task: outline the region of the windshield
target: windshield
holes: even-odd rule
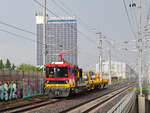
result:
[[[46,77],[49,78],[68,78],[68,68],[66,67],[47,67],[46,70]]]

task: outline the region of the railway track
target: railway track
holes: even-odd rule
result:
[[[129,86],[118,90],[106,95],[100,97],[92,100],[88,102],[80,104],[80,105],[72,107],[72,108],[66,110],[61,112],[62,113],[85,113],[89,112],[94,113],[96,112],[101,108],[107,104],[111,101],[115,99],[121,95],[122,94],[128,91]]]
[[[19,106],[14,107],[1,110],[0,109],[0,113],[18,113],[27,111],[38,108],[39,107],[46,106],[44,105],[49,105],[61,102],[67,100],[65,99],[60,99],[62,100],[56,99],[52,99],[50,100],[46,100],[40,101],[33,103]]]
[[[76,109],[78,113],[78,111],[82,111],[83,110],[81,109],[85,109],[84,111],[82,112],[87,112],[95,109],[96,106],[98,106],[114,97],[115,98],[120,92],[124,92],[123,90],[127,89],[125,90],[127,90],[129,86],[127,87],[122,89],[115,91],[117,90],[112,90],[112,91],[111,95],[109,91],[109,94],[108,92],[98,98],[95,98],[91,100],[86,102],[73,107],[63,111],[61,112],[64,113],[68,112],[72,113],[76,112]],[[50,106],[52,105],[64,102],[68,100],[70,100],[75,97],[70,97],[68,98],[54,99],[42,101],[41,102],[33,103],[28,105],[20,106],[12,108],[6,109],[2,111],[0,111],[1,112],[5,113],[5,112],[9,113],[7,112],[11,113],[26,112],[34,111],[35,109],[35,111],[39,109],[38,108],[42,107],[43,108],[47,106],[51,107]],[[87,105],[90,106],[92,107],[87,107]],[[77,96],[74,98],[78,98],[78,96]],[[97,102],[99,101],[99,103],[95,103]],[[88,108],[90,109],[86,109],[84,108]],[[92,103],[94,102],[95,104]],[[84,96],[83,94],[82,96]]]

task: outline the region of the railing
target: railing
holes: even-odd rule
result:
[[[136,96],[136,89],[134,89],[134,90],[121,99],[122,100],[113,107],[113,108],[108,111],[108,113],[128,113],[131,109],[133,106],[135,102]]]

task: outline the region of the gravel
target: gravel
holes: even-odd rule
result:
[[[44,106],[30,111],[27,112],[29,113],[56,113],[61,112],[68,109],[83,103],[91,100],[97,97],[102,96],[105,94],[110,92],[115,89],[119,89],[118,88],[123,86],[125,84],[120,85],[120,83],[117,87],[116,85],[115,88],[102,89],[98,91],[87,92],[79,95],[79,94],[68,98],[66,101],[58,103],[51,105]],[[115,104],[113,103],[112,103],[109,105],[108,106],[112,107],[111,105]]]
[[[97,111],[96,113],[106,113],[114,106],[128,93],[126,92],[120,95],[120,96],[109,103]]]

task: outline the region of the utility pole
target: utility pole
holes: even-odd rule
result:
[[[111,80],[112,75],[111,77],[112,72],[111,74],[112,70],[111,67],[112,69],[111,62],[111,50],[113,43],[112,45],[112,41],[108,40],[105,41],[108,43],[109,47],[108,53],[109,57],[109,85],[113,84],[112,83],[112,78]]]
[[[145,111],[145,96],[143,95],[142,88],[142,0],[137,0],[139,1],[138,8],[138,19],[139,23],[138,28],[138,43],[139,57],[138,61],[139,69],[139,81],[140,95],[138,95],[138,109],[139,113],[145,113],[146,109]]]
[[[46,0],[44,0],[44,8],[43,12],[44,16],[44,20],[43,23],[44,21],[43,26],[43,64],[45,67],[46,61],[46,22],[47,24],[46,20],[47,22],[46,15]]]
[[[99,35],[99,42],[98,46],[99,52],[99,70],[100,76],[102,76],[102,57],[103,53],[102,48],[103,50],[102,45],[102,33],[101,32],[97,32],[99,33],[95,33]],[[101,77],[101,78],[102,78],[103,77]]]
[[[138,9],[138,19],[139,23],[138,28],[138,44],[139,56],[138,60],[139,70],[139,81],[140,95],[142,95],[142,0],[139,0]]]
[[[111,42],[110,44],[109,47],[110,45],[109,50],[109,84],[111,85],[112,84],[111,75]]]

